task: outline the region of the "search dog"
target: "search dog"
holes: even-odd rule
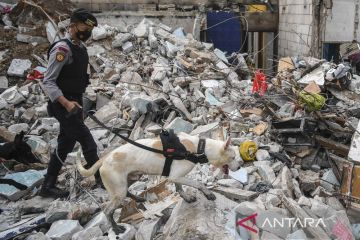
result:
[[[77,167],[81,175],[85,177],[93,176],[99,169],[102,181],[110,197],[110,201],[105,208],[104,212],[112,226],[115,233],[118,234],[126,230],[121,226],[116,224],[113,218],[114,211],[121,206],[127,194],[128,186],[128,178],[141,174],[156,175],[161,175],[165,162],[165,157],[161,154],[148,151],[128,143],[117,148],[100,159],[89,169],[85,169],[82,165],[80,151],[78,152],[76,162]],[[185,201],[190,203],[196,201],[196,197],[188,194],[184,192],[182,185],[190,186],[199,190],[210,200],[215,200],[215,195],[202,183],[183,177],[192,170],[195,164],[187,160],[173,160],[168,179],[170,182],[175,183],[176,190]],[[230,139],[223,141],[210,139],[206,139],[206,144],[204,152],[209,162],[215,167],[223,169],[228,168],[235,172],[240,166],[239,156],[235,148],[230,146]],[[188,152],[196,153],[199,141],[199,137],[189,135],[185,133],[176,134]],[[142,139],[136,142],[158,150],[163,150],[162,144],[160,138]]]

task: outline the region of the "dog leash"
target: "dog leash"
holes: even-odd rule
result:
[[[185,152],[164,151],[152,148],[139,143],[132,140],[114,131],[103,123],[94,115],[95,111],[91,110],[89,111],[88,112],[88,116],[96,123],[102,127],[108,130],[112,133],[121,138],[127,142],[142,149],[156,153],[164,155],[166,157],[170,156],[174,159],[180,160],[185,159],[190,161],[194,163],[204,163],[208,162],[208,160],[204,152],[198,153],[191,153],[187,151]],[[203,146],[203,144],[205,143],[201,142]]]

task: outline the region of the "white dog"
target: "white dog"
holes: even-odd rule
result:
[[[161,175],[165,162],[165,157],[161,154],[148,151],[128,143],[119,147],[103,157],[94,164],[90,169],[86,169],[82,166],[79,151],[76,163],[81,176],[90,177],[99,169],[102,181],[109,194],[110,202],[106,207],[104,211],[107,217],[112,225],[115,232],[120,234],[124,229],[117,225],[113,218],[113,214],[116,209],[120,207],[127,194],[128,186],[128,177],[134,174]],[[195,164],[187,160],[173,160],[170,171],[169,177],[169,181],[175,183],[176,190],[185,201],[192,202],[196,200],[195,196],[190,196],[183,191],[182,185],[190,186],[199,189],[209,200],[215,200],[215,195],[201,183],[183,177],[191,171]],[[206,139],[206,145],[204,151],[210,163],[216,167],[221,168],[228,166],[233,172],[240,167],[240,163],[237,159],[236,148],[229,147],[230,139],[225,142],[211,139]],[[199,141],[199,137],[189,135],[181,132],[178,136],[181,142],[189,152],[196,153]],[[153,139],[146,139],[138,140],[137,142],[146,146],[161,150],[163,149],[160,137]]]

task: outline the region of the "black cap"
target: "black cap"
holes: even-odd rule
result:
[[[81,8],[74,11],[71,16],[71,22],[82,22],[92,27],[97,26],[97,21],[96,17],[87,10],[83,8]]]

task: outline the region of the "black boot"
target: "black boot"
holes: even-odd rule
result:
[[[51,197],[56,199],[57,198],[63,198],[68,196],[69,194],[69,192],[65,190],[63,190],[55,186],[57,178],[57,176],[47,175],[46,175],[41,189],[39,195],[43,197]]]

